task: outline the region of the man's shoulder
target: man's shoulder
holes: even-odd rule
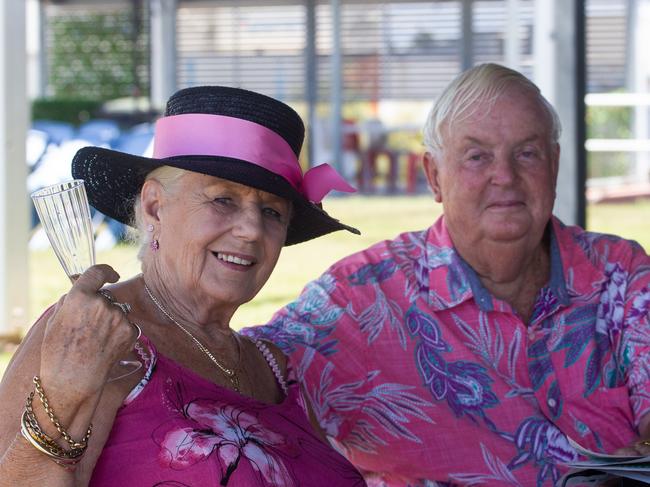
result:
[[[391,239],[388,239],[377,242],[362,250],[353,253],[332,264],[328,270],[328,274],[349,274],[365,266],[380,263],[394,258],[407,259],[414,254],[413,250],[421,249],[425,247],[429,229],[404,232]]]
[[[581,249],[592,262],[598,262],[602,264],[606,262],[631,263],[635,265],[643,264],[650,265],[650,256],[638,242],[617,235],[586,230],[577,226],[566,226],[557,219],[556,233],[562,248],[572,251]]]

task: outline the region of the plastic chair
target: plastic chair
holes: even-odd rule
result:
[[[140,156],[148,154],[150,145],[151,145],[153,138],[153,132],[135,131],[137,132],[128,132],[121,135],[114,145],[114,149],[118,151]]]
[[[26,159],[30,172],[34,170],[39,164],[47,150],[49,143],[49,137],[47,133],[43,131],[34,129],[29,129],[27,133],[26,142]]]
[[[94,145],[101,146],[112,146],[119,137],[121,132],[118,124],[116,121],[108,119],[95,119],[87,121],[79,127],[77,138],[83,139]]]
[[[47,143],[52,143],[56,145],[61,145],[62,143],[75,138],[75,129],[72,124],[65,122],[49,120],[34,120],[32,123],[32,128],[38,130],[47,134],[49,138]]]
[[[359,189],[363,192],[375,192],[374,181],[377,174],[377,160],[383,156],[388,160],[389,167],[386,176],[386,188],[389,193],[394,193],[397,188],[397,181],[399,166],[399,154],[394,150],[388,147],[388,133],[383,123],[377,119],[369,119],[364,124],[364,128],[368,135],[368,146],[364,152],[362,159],[362,165],[358,181]]]

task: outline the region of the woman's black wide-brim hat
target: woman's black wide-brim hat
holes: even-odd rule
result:
[[[289,225],[285,246],[299,243],[339,230],[346,230],[359,235],[359,230],[342,223],[328,215],[321,207],[320,200],[330,189],[345,191],[353,190],[329,166],[323,165],[302,174],[298,160],[304,137],[304,125],[298,114],[286,104],[261,94],[237,88],[216,86],[204,86],[183,89],[174,94],[168,101],[164,116],[157,122],[153,158],[138,156],[98,147],[85,147],[78,151],[72,162],[72,177],[84,180],[90,204],[102,213],[128,225],[134,225],[132,212],[135,199],[139,194],[148,172],[163,166],[170,166],[218,177],[259,189],[285,198],[293,202],[293,216]]]

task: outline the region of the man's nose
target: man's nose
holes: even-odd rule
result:
[[[516,178],[516,162],[513,156],[506,154],[500,154],[494,158],[491,169],[492,172],[491,179],[494,184],[503,185],[511,184]]]

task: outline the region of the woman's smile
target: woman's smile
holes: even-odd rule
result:
[[[239,271],[246,271],[252,268],[257,263],[253,256],[228,252],[216,251],[218,252],[212,252],[219,261],[228,268]]]

